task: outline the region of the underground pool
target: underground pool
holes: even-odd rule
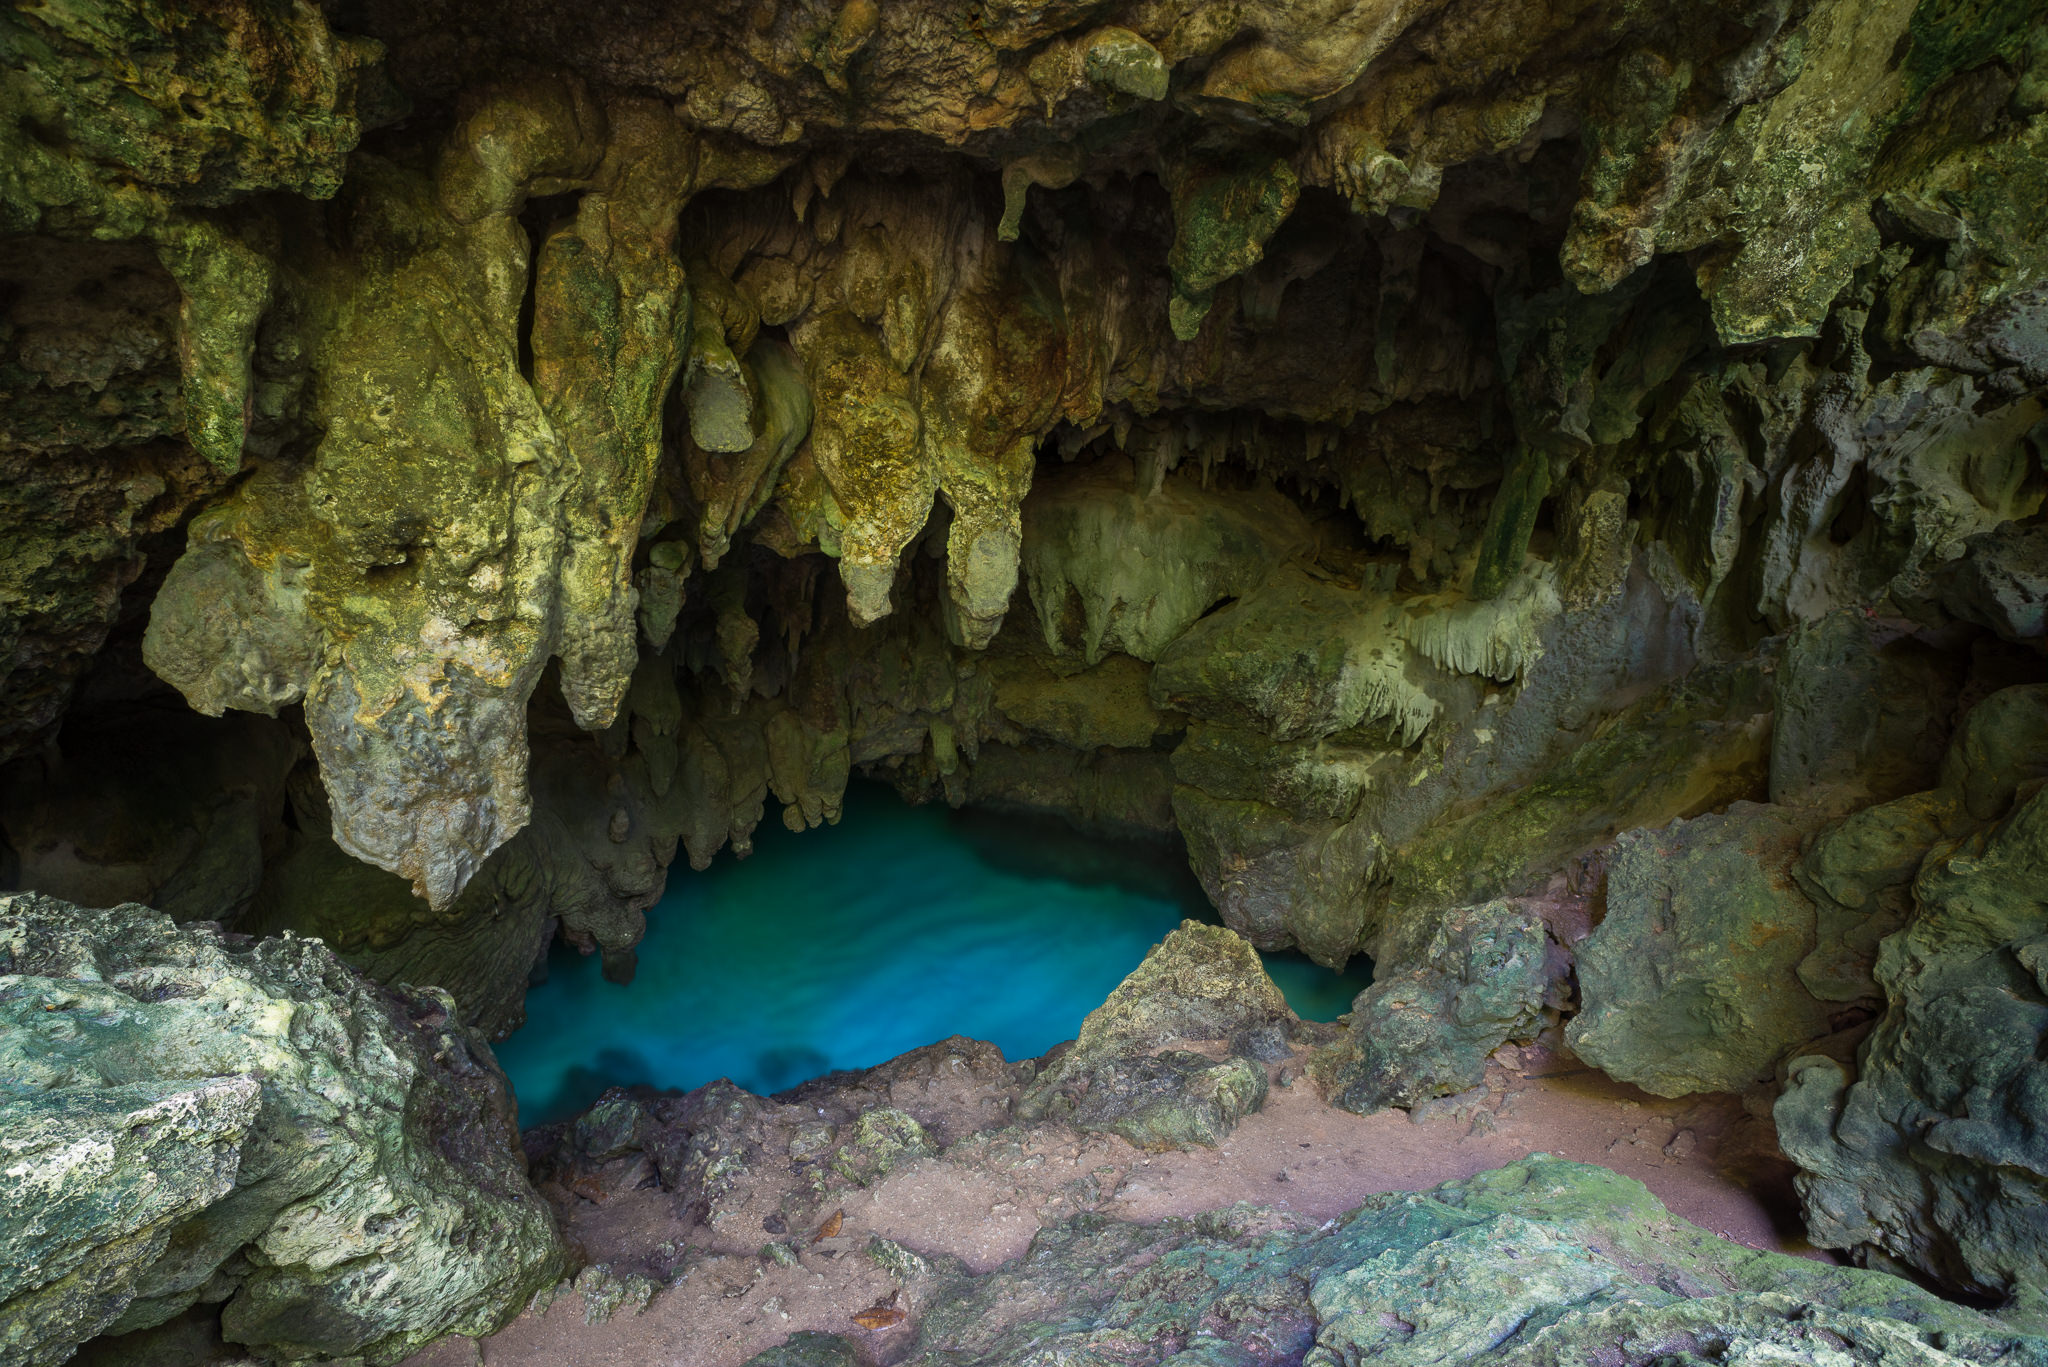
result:
[[[955,1033],[993,1042],[1012,1060],[1034,1057],[1067,1038],[1159,939],[1185,918],[1216,919],[1179,848],[1086,837],[1054,819],[907,805],[881,784],[854,784],[841,823],[793,835],[770,815],[745,861],[723,852],[706,872],[675,871],[663,900],[650,911],[636,976],[628,987],[604,980],[598,959],[558,943],[545,981],[527,993],[527,1022],[496,1050],[519,1098],[522,1127],[573,1116],[612,1084],[688,1089],[723,1076],[756,1093],[771,1094],[836,1069],[870,1067]],[[1334,1020],[1371,979],[1362,956],[1336,974],[1292,952],[1265,955],[1266,966],[1300,1016]]]

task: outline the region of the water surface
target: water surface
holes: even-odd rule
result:
[[[527,1023],[496,1050],[521,1100],[522,1126],[572,1116],[613,1084],[688,1089],[722,1076],[764,1095],[837,1069],[868,1067],[956,1033],[993,1042],[1012,1060],[1034,1057],[1075,1034],[1083,1018],[1184,918],[1216,919],[1178,847],[1105,841],[1080,835],[1055,820],[907,805],[881,785],[857,783],[848,791],[842,823],[792,835],[771,813],[746,861],[723,852],[704,873],[677,867],[662,901],[650,911],[636,979],[625,988],[602,979],[598,959],[558,944],[545,982],[527,994]],[[1362,957],[1340,976],[1294,954],[1266,955],[1266,966],[1300,1016],[1333,1020],[1370,979]]]

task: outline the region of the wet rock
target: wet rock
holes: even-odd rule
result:
[[[315,941],[238,939],[131,905],[98,912],[26,894],[0,899],[1,1051],[12,1090],[0,1100],[0,1144],[13,1158],[0,1235],[12,1273],[0,1285],[6,1350],[24,1363],[59,1363],[84,1338],[162,1324],[198,1301],[219,1303],[226,1339],[268,1354],[395,1360],[443,1333],[491,1333],[556,1276],[563,1254],[550,1216],[525,1179],[504,1079],[483,1043],[457,1023],[445,995],[371,986]]]

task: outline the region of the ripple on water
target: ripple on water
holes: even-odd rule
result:
[[[702,874],[676,869],[663,900],[650,911],[635,981],[625,988],[602,979],[598,959],[558,944],[546,982],[527,993],[527,1023],[496,1050],[521,1100],[521,1125],[549,1123],[580,1111],[612,1084],[688,1089],[723,1076],[751,1091],[768,1095],[836,1069],[869,1067],[955,1033],[993,1042],[1012,1060],[1034,1057],[1067,1038],[1161,937],[1186,917],[1216,920],[1178,847],[1101,840],[1077,834],[1058,821],[907,805],[880,784],[854,784],[839,824],[792,835],[770,816],[746,861],[724,853]],[[1366,959],[1335,975],[1294,954],[1274,954],[1266,965],[1299,1015],[1333,1020],[1371,978]]]

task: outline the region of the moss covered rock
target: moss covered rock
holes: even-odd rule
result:
[[[1576,1054],[1615,1077],[1665,1097],[1705,1091],[1738,1092],[1769,1078],[1785,1052],[1828,1033],[1832,1007],[1811,995],[1797,973],[1817,941],[1815,908],[1791,880],[1790,868],[1812,823],[1783,808],[1739,801],[1721,813],[1623,835],[1608,858],[1606,916],[1576,951],[1582,1007],[1566,1034]]]
[[[953,1275],[919,1309],[912,1365],[983,1367],[1037,1360],[1110,1361],[1153,1367],[1241,1367],[1279,1360],[1334,1367],[1363,1362],[1458,1364],[1602,1362],[1642,1367],[1680,1360],[1865,1364],[2034,1363],[2048,1352],[2048,1343],[1891,1276],[1746,1249],[1670,1215],[1643,1186],[1606,1170],[1539,1155],[1422,1193],[1382,1195],[1317,1231],[1277,1212],[1244,1206],[1142,1226],[1083,1215],[1042,1230],[1024,1257],[982,1278]]]
[[[1530,1039],[1546,1024],[1545,1006],[1558,1006],[1568,959],[1551,941],[1542,917],[1511,902],[1494,902],[1450,912],[1414,927],[1427,937],[1374,961],[1374,981],[1355,1000],[1343,1039],[1317,1053],[1310,1070],[1336,1105],[1364,1114],[1389,1105],[1405,1106],[1466,1090],[1481,1081],[1487,1057],[1510,1039]]]

